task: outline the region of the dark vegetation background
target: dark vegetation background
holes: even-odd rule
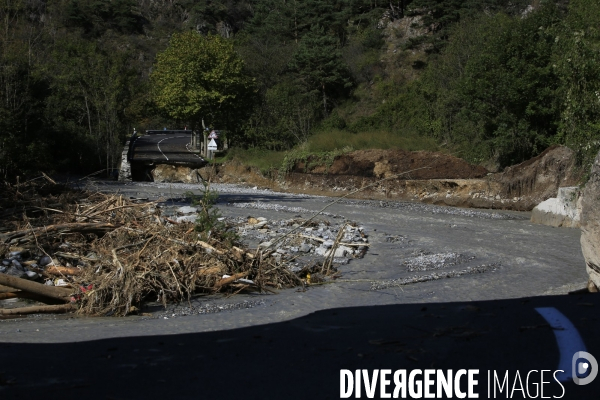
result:
[[[123,144],[132,131],[165,127],[181,128],[191,121],[171,120],[153,102],[150,79],[156,55],[167,48],[171,34],[191,30],[206,34],[217,34],[231,41],[245,64],[245,74],[254,79],[254,94],[241,109],[228,117],[226,132],[234,147],[264,158],[271,152],[294,151],[336,151],[368,147],[443,150],[496,170],[536,155],[552,144],[566,144],[575,150],[584,166],[600,145],[600,3],[596,0],[548,1],[528,0],[227,0],[0,0],[0,171],[5,179],[13,179],[16,175],[36,171],[67,171],[81,173],[117,167]]]

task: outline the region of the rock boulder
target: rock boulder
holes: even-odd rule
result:
[[[557,197],[548,199],[537,205],[532,211],[531,221],[535,223],[543,224],[556,227],[565,227],[580,228],[581,200],[578,187],[559,187]]]
[[[581,242],[582,250],[590,280],[596,288],[600,287],[600,151],[593,163],[590,177],[583,191],[581,205],[582,203],[581,220]]]

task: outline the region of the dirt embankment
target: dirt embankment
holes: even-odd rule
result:
[[[526,211],[548,198],[556,196],[558,187],[577,185],[582,174],[577,170],[573,151],[565,147],[557,146],[548,149],[536,157],[498,173],[491,173],[481,166],[472,165],[461,159],[446,154],[429,152],[410,152],[399,150],[362,150],[338,156],[331,165],[298,163],[285,177],[275,180],[264,177],[252,168],[233,162],[220,166],[212,180],[225,183],[241,183],[298,193],[330,195],[342,195],[365,187],[351,197],[360,198],[420,201],[433,204],[467,207],[503,209]],[[201,176],[210,176],[209,170],[204,169]]]

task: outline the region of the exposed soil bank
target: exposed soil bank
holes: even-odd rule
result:
[[[235,162],[230,162],[220,166],[213,172],[209,166],[199,171],[202,176],[221,183],[244,183],[289,192],[336,196],[355,191],[361,188],[366,188],[350,197],[359,198],[419,201],[432,204],[466,207],[528,211],[541,202],[557,195],[559,187],[576,185],[581,179],[581,171],[577,170],[573,151],[565,147],[557,146],[548,149],[536,157],[498,173],[491,173],[481,166],[472,165],[461,159],[441,153],[423,152],[410,152],[399,150],[361,150],[339,156],[329,165],[298,162],[291,172],[277,179],[266,178],[254,169]]]

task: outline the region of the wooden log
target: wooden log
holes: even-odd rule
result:
[[[79,268],[73,267],[53,266],[49,266],[43,271],[47,274],[60,276],[65,275],[78,275],[82,272]]]
[[[20,298],[33,300],[48,304],[64,304],[64,300],[60,300],[54,299],[28,292],[24,291],[16,291],[12,292],[0,293],[0,300],[4,300],[14,298]]]
[[[238,279],[247,277],[250,273],[250,271],[246,271],[248,272],[243,272],[235,274],[232,276],[225,278],[222,279],[217,282],[216,283],[214,288],[219,289],[238,280]]]
[[[70,297],[72,293],[72,290],[37,283],[16,277],[4,274],[0,274],[0,284],[43,296],[63,301],[70,301]]]
[[[75,311],[76,309],[75,305],[71,304],[62,304],[60,305],[54,305],[38,306],[26,307],[10,309],[0,309],[0,315],[21,315],[43,313],[60,313],[72,311]]]
[[[108,223],[68,223],[62,224],[52,225],[30,229],[11,232],[0,234],[0,242],[7,243],[14,239],[25,238],[23,237],[34,236],[50,233],[75,233],[75,232],[84,234],[89,233],[102,234],[113,230],[119,226]]]
[[[202,247],[215,253],[220,255],[224,254],[223,252],[215,248],[209,244],[205,242],[201,241],[197,241],[196,244],[201,246]]]

